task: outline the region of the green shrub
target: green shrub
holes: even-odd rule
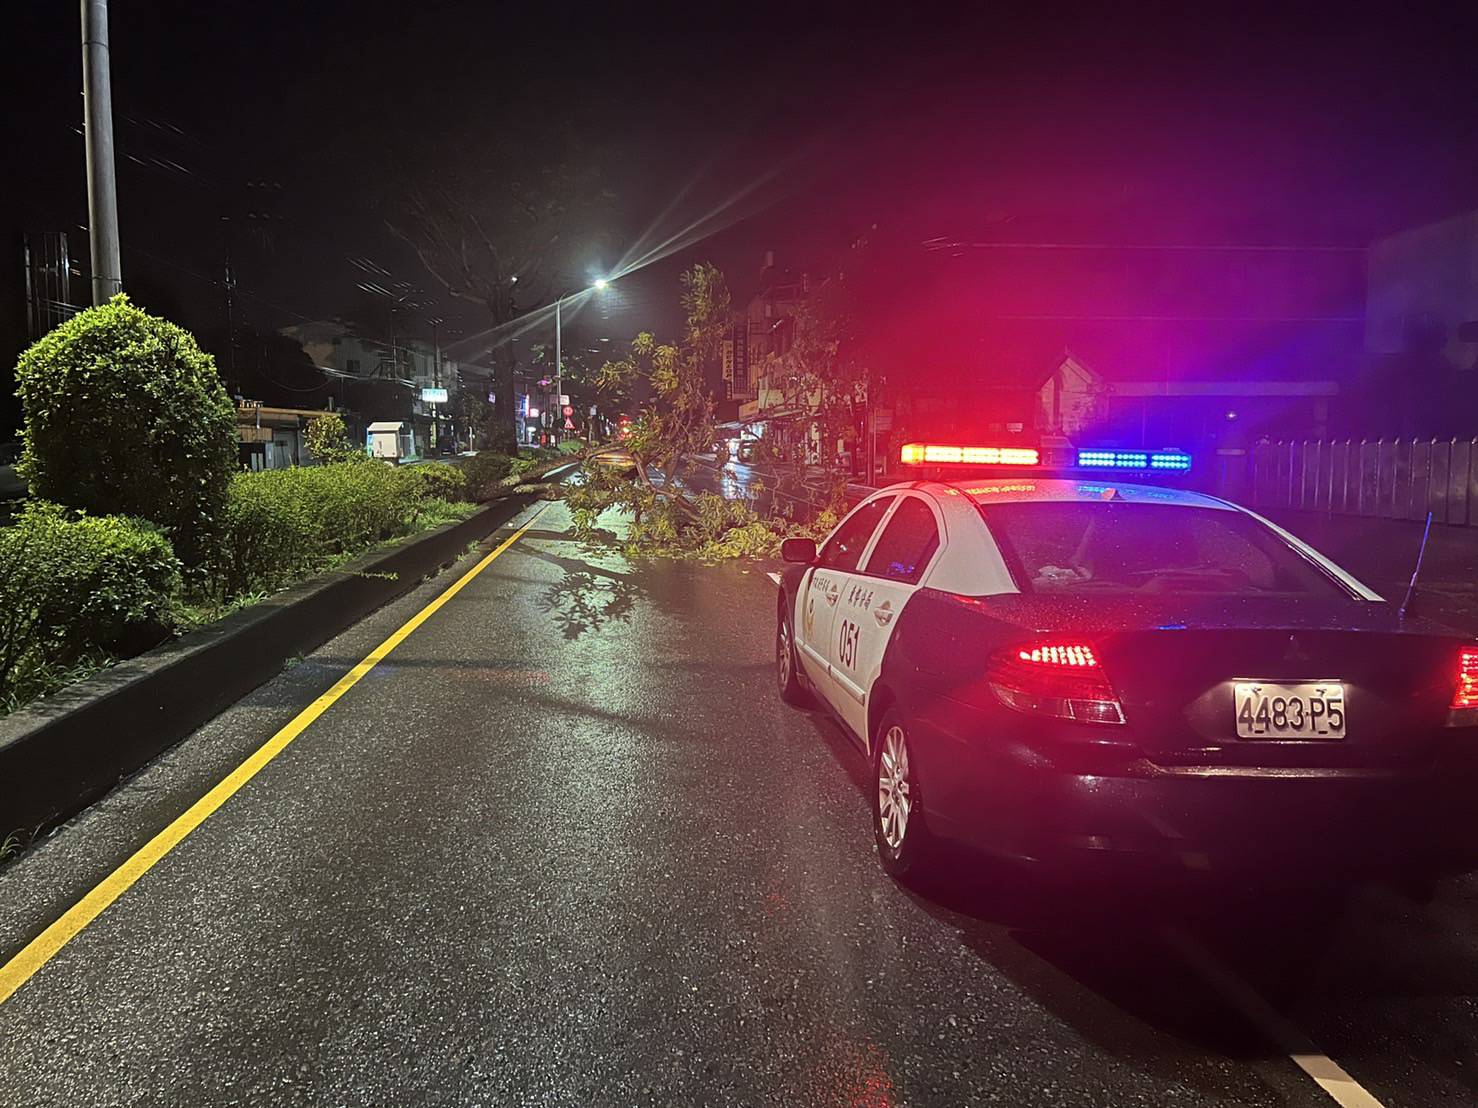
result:
[[[180,586],[180,567],[167,539],[152,525],[136,519],[78,515],[53,502],[29,501],[9,527],[0,528],[0,700],[12,705],[50,692],[78,663],[115,654],[133,654],[158,642],[168,633],[172,601]]]
[[[459,522],[468,518],[478,510],[477,505],[461,501],[449,501],[441,499],[429,499],[424,501],[418,513],[417,524],[420,529],[429,529],[449,523]]]
[[[341,416],[333,411],[311,419],[304,431],[307,449],[318,461],[324,464],[365,460],[370,460],[366,448],[349,440],[346,426]]]
[[[410,471],[421,481],[424,496],[447,501],[458,501],[466,499],[469,481],[467,475],[461,467],[448,463],[425,463],[412,467]]]
[[[514,459],[510,455],[488,451],[483,451],[469,458],[461,459],[455,464],[466,475],[466,497],[479,502],[490,498],[496,484],[509,476]]]
[[[425,499],[424,484],[413,468],[351,462],[312,467],[299,467],[238,474],[230,484],[223,539],[218,550],[216,569],[226,595],[279,588],[325,568],[380,541],[410,533]]]
[[[227,485],[238,464],[235,412],[210,358],[187,331],[135,307],[120,294],[104,305],[84,311],[46,335],[21,356],[15,372],[24,411],[24,453],[19,467],[33,494],[99,515],[124,515],[150,520],[163,528],[186,565],[198,564],[208,552],[225,502]]]

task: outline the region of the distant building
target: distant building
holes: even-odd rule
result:
[[[1478,432],[1478,212],[1469,212],[1449,219],[1397,232],[1374,242],[1369,253],[1365,341],[1368,360],[1362,383],[1366,407],[1379,418],[1369,430],[1386,436],[1402,434],[1468,437]]]
[[[1414,344],[1427,345],[1454,364],[1472,365],[1478,356],[1478,210],[1439,222],[1404,230],[1375,241],[1369,252],[1365,347],[1373,356],[1406,354]]]
[[[236,415],[240,462],[244,468],[251,470],[275,469],[307,464],[317,461],[307,446],[305,432],[311,420],[328,413],[318,410],[296,409],[265,406],[255,401],[237,404]]]
[[[400,338],[393,343],[359,335],[347,324],[334,320],[319,320],[282,328],[281,333],[298,341],[315,364],[337,383],[340,406],[363,409],[358,413],[367,421],[403,420],[414,441],[430,452],[447,450],[460,441],[468,441],[468,429],[453,420],[453,405],[464,386],[462,365],[444,355],[438,346],[422,339]],[[378,384],[377,388],[356,387]]]
[[[766,252],[758,290],[747,302],[743,315],[736,323],[734,334],[723,346],[725,399],[740,401],[737,415],[740,420],[754,420],[773,415],[786,401],[782,383],[770,379],[766,371],[769,357],[785,355],[794,339],[796,309],[811,291],[807,275],[776,267],[773,252]]]

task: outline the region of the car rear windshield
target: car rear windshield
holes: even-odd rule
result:
[[[1247,595],[1350,596],[1342,584],[1256,519],[1235,510],[1117,501],[1034,501],[992,505],[982,510],[1023,591],[1069,594],[1117,592]]]

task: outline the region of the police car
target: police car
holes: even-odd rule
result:
[[[1478,783],[1478,644],[1403,611],[1297,538],[1250,511],[1205,494],[1139,482],[1129,470],[1183,471],[1191,460],[1180,452],[1145,453],[1079,452],[1076,466],[1047,470],[1033,450],[913,444],[902,459],[925,474],[869,494],[821,544],[797,538],[785,542],[775,634],[780,696],[792,705],[820,701],[870,757],[873,825],[881,861],[896,878],[916,875],[947,839],[1011,858],[1056,862],[1153,858],[1192,868],[1316,860],[1342,868],[1471,868],[1471,798]]]

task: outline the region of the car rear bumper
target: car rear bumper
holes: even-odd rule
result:
[[[1323,871],[1465,871],[1478,868],[1478,822],[1471,815],[1478,784],[1478,757],[1468,756],[1406,772],[1307,769],[1271,770],[1218,766],[1158,766],[1138,757],[1085,770],[1042,755],[1041,749],[1012,746],[987,752],[984,743],[937,735],[920,750],[925,814],[937,834],[993,853],[1062,865],[1139,864],[1186,870],[1317,868]]]

